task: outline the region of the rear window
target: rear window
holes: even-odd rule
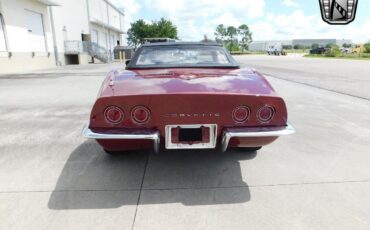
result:
[[[139,68],[144,67],[148,68],[153,67],[196,67],[219,66],[224,67],[231,66],[235,66],[235,64],[227,53],[223,47],[215,46],[149,46],[147,47],[142,47],[138,52],[132,63],[130,63],[130,67]]]

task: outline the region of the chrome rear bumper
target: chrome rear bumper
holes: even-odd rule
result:
[[[227,150],[229,143],[230,139],[234,137],[276,137],[285,135],[289,135],[295,133],[294,128],[288,123],[287,126],[279,127],[269,127],[247,128],[243,127],[239,128],[228,128],[224,129],[222,138],[221,147],[223,152]],[[98,133],[91,130],[88,125],[85,125],[83,129],[82,134],[85,138],[94,139],[130,140],[153,140],[153,148],[156,153],[159,152],[160,146],[160,135],[159,131],[132,132],[126,133]]]
[[[117,139],[124,140],[153,140],[153,145],[154,151],[157,153],[159,151],[160,143],[160,136],[159,131],[148,131],[144,133],[143,132],[137,133],[133,132],[127,133],[112,134],[104,133],[97,133],[91,130],[88,125],[85,125],[82,132],[82,135],[87,138],[92,139],[106,139],[119,140]]]
[[[278,127],[272,127],[250,128],[225,128],[223,132],[222,147],[221,147],[223,152],[227,150],[228,145],[231,138],[236,137],[276,137],[285,135],[289,135],[295,133],[295,129],[289,124],[286,125],[288,126]]]

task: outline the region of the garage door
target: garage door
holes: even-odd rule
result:
[[[99,35],[99,45],[105,48],[109,47],[107,45],[108,38],[107,40],[107,33],[104,32],[100,32]]]
[[[7,51],[6,48],[5,34],[4,30],[5,31],[4,27],[4,23],[1,13],[0,16],[0,52],[4,52]]]
[[[46,46],[45,37],[42,14],[27,10],[25,10],[26,20],[26,27],[28,31],[28,39],[30,50],[34,52],[46,52]]]
[[[92,42],[97,43],[98,43],[98,34],[97,30],[92,30]]]

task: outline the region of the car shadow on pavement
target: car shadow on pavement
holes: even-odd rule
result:
[[[248,160],[256,157],[256,152],[244,152],[240,150],[230,150],[224,153],[214,150],[189,150],[163,151],[158,154],[147,151],[134,151],[112,156],[105,154],[99,145],[93,141],[89,140],[84,142],[73,151],[66,162],[48,202],[48,207],[55,210],[76,209],[99,209],[116,208],[126,205],[137,205],[140,192],[140,204],[181,203],[185,205],[207,205],[241,203],[250,201],[250,194],[248,186],[243,180],[240,165],[240,160]]]

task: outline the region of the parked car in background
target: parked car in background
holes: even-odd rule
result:
[[[350,48],[341,48],[340,50],[343,54],[347,54],[352,53],[352,49]]]
[[[257,71],[246,68],[241,69],[227,50],[217,43],[204,43],[164,42],[162,43],[148,43],[141,46],[135,53],[125,70],[117,69],[110,72],[102,84],[98,97],[92,109],[89,122],[84,128],[83,133],[85,137],[95,139],[109,153],[138,149],[153,149],[157,152],[161,149],[212,149],[218,147],[225,151],[230,147],[237,147],[255,151],[274,141],[280,136],[294,133],[294,129],[289,125],[286,106],[283,98],[279,97],[265,77]]]
[[[319,47],[319,48],[312,49],[310,50],[310,54],[323,54],[331,50],[330,49],[330,48]]]
[[[278,56],[283,55],[281,56],[286,56],[287,54],[283,49],[282,45],[280,44],[274,44],[276,45],[272,45],[268,46],[267,53],[269,55],[274,55]]]

